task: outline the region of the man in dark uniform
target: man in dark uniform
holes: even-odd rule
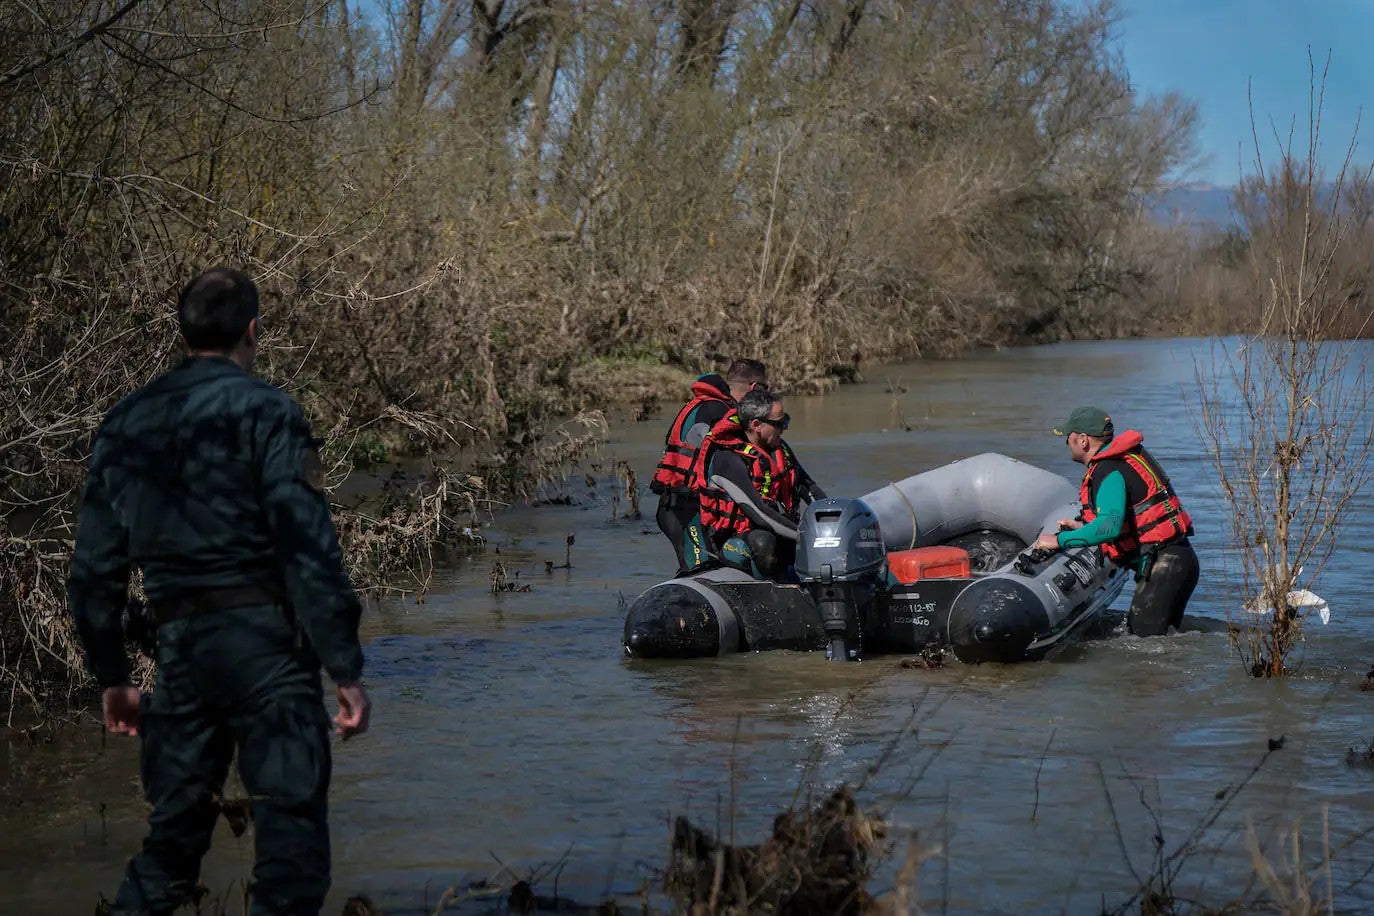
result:
[[[177,312],[189,358],[111,409],[96,435],[81,511],[69,591],[70,606],[93,675],[103,690],[103,716],[111,733],[140,736],[144,791],[153,809],[143,850],[131,860],[112,911],[119,914],[168,914],[190,898],[217,818],[216,802],[234,752],[252,806],[256,844],[252,914],[318,914],[331,879],[326,799],[332,771],[329,726],[319,673],[321,664],[337,687],[336,731],[344,738],[367,731],[371,707],[361,681],[363,658],[357,635],[360,606],[347,578],[323,487],[323,468],[302,409],[287,394],[249,375],[261,331],[256,288],[247,274],[218,267],[199,275],[181,293]],[[156,636],[157,684],[146,697],[132,686],[121,621],[131,569],[140,569]]]

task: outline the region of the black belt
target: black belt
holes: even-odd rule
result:
[[[688,508],[697,509],[698,501],[696,495],[689,490],[675,488],[661,493],[660,500],[663,507],[671,510]]]
[[[285,600],[281,589],[258,584],[219,588],[208,588],[176,595],[170,598],[150,603],[149,610],[156,626],[202,613],[259,604],[276,604]]]

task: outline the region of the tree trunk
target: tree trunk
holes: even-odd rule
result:
[[[525,140],[524,181],[531,199],[538,199],[541,186],[542,170],[542,156],[551,102],[558,71],[564,36],[564,27],[560,25],[553,29],[543,52],[533,90]]]
[[[845,0],[843,7],[843,14],[836,32],[831,42],[829,57],[829,69],[833,72],[836,68],[849,48],[854,35],[862,20],[868,0]]]
[[[677,72],[691,81],[708,86],[713,85],[723,59],[727,33],[737,9],[738,0],[682,0],[680,11],[680,25],[683,37],[678,53]]]

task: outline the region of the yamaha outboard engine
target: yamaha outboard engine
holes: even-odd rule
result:
[[[867,618],[872,609],[875,591],[882,580],[886,552],[877,517],[861,499],[826,498],[812,503],[801,521],[795,563],[797,576],[818,607],[828,641],[827,657],[833,660],[856,660],[862,657],[862,636]]]

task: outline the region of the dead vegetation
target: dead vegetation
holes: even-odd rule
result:
[[[352,507],[336,506],[338,534],[354,587],[371,591],[387,590],[414,593],[417,601],[423,601],[436,561],[436,550],[480,546],[484,542],[479,532],[488,502],[481,478],[471,475],[457,475],[437,465],[422,479],[416,482],[399,470],[392,473],[378,491]]]
[[[1365,742],[1347,749],[1346,763],[1353,767],[1374,768],[1374,742]]]
[[[64,608],[71,532],[58,532],[46,537],[20,537],[10,531],[4,520],[0,518],[0,582],[13,591],[0,620],[0,670],[7,693],[5,725],[20,725],[29,713],[69,706],[81,684],[68,673],[81,670],[83,663],[75,637],[74,624]],[[23,607],[29,612],[19,613],[9,608]]]
[[[1340,339],[1370,334],[1374,194],[1370,169],[1351,166],[1356,137],[1350,138],[1342,168],[1328,184],[1319,171],[1325,74],[1312,69],[1312,101],[1305,138],[1295,139],[1294,129],[1265,141],[1255,136],[1255,170],[1236,195],[1245,241],[1234,252],[1260,315],[1239,341],[1216,343],[1210,363],[1198,366],[1199,430],[1229,509],[1230,542],[1239,561],[1240,594],[1234,596],[1233,640],[1244,665],[1256,676],[1281,676],[1291,671],[1302,640],[1303,616],[1353,502],[1374,480],[1374,391],[1369,380],[1370,358]],[[1276,163],[1266,156],[1271,144],[1279,150]]]
[[[1335,295],[1321,330],[1328,340],[1366,339],[1374,335],[1371,323],[1371,270],[1366,252],[1374,248],[1374,191],[1352,162],[1342,175],[1326,175],[1313,170],[1309,180],[1303,173],[1310,167],[1300,152],[1290,158],[1284,155],[1267,175],[1252,174],[1233,192],[1234,221],[1228,225],[1210,228],[1193,239],[1176,235],[1161,251],[1155,270],[1159,281],[1150,288],[1149,301],[1159,323],[1153,332],[1161,336],[1251,334],[1272,324],[1271,301],[1273,290],[1256,281],[1254,263],[1272,257],[1277,245],[1293,245],[1303,231],[1297,223],[1270,223],[1264,209],[1276,193],[1286,200],[1293,216],[1305,209],[1306,186],[1311,185],[1315,233],[1325,234],[1344,221],[1323,266],[1335,281],[1332,291]]]
[[[1156,244],[1135,202],[1189,152],[1195,113],[1181,98],[1137,99],[1110,44],[1114,6],[1018,0],[819,4],[777,0],[741,3],[531,2],[452,4],[389,0],[363,10],[345,0],[224,0],[188,6],[82,0],[49,9],[26,5],[6,14],[0,114],[0,505],[12,532],[44,512],[45,531],[67,531],[93,430],[115,401],[179,358],[172,300],[187,277],[214,262],[245,266],[265,293],[264,375],[297,395],[345,468],[410,455],[439,456],[481,480],[448,471],[387,508],[368,507],[341,522],[359,577],[377,583],[433,560],[430,535],[461,532],[473,502],[524,496],[595,439],[603,407],[644,415],[694,373],[739,352],[767,356],[775,382],[801,390],[856,376],[862,362],[997,343],[1128,332]],[[59,607],[34,599],[22,546],[10,541],[0,594],[7,695],[24,692],[9,677],[42,640],[7,641]],[[60,568],[61,536],[34,555]]]
[[[862,811],[848,786],[841,786],[808,810],[783,812],[775,819],[771,835],[758,845],[730,845],[679,817],[674,824],[666,886],[685,912],[711,914],[782,912],[801,914],[852,914],[873,912],[875,901],[866,888],[874,861],[885,852],[886,823],[880,817]]]
[[[1272,829],[1260,830],[1248,814],[1239,827],[1220,828],[1222,818],[1270,760],[1288,742],[1282,737],[1268,739],[1266,751],[1242,777],[1220,788],[1182,836],[1167,834],[1161,816],[1163,804],[1158,784],[1151,799],[1143,785],[1138,790],[1138,801],[1148,814],[1153,848],[1149,870],[1138,870],[1132,862],[1110,792],[1106,794],[1116,827],[1118,844],[1126,865],[1140,886],[1134,894],[1110,910],[1103,906],[1103,916],[1139,913],[1143,916],[1217,916],[1266,912],[1305,916],[1342,911],[1338,893],[1360,889],[1370,874],[1361,846],[1374,832],[1362,824],[1347,824],[1344,837],[1334,836],[1328,807],[1275,824]],[[1242,848],[1249,876],[1203,890],[1204,886],[1217,884],[1196,873],[1215,862],[1219,835],[1222,846]],[[1358,876],[1337,886],[1335,863],[1358,863]],[[1367,748],[1351,748],[1346,762],[1354,766],[1366,765]],[[1319,814],[1315,843],[1309,815]],[[1099,773],[1106,791],[1106,780],[1099,763]]]

